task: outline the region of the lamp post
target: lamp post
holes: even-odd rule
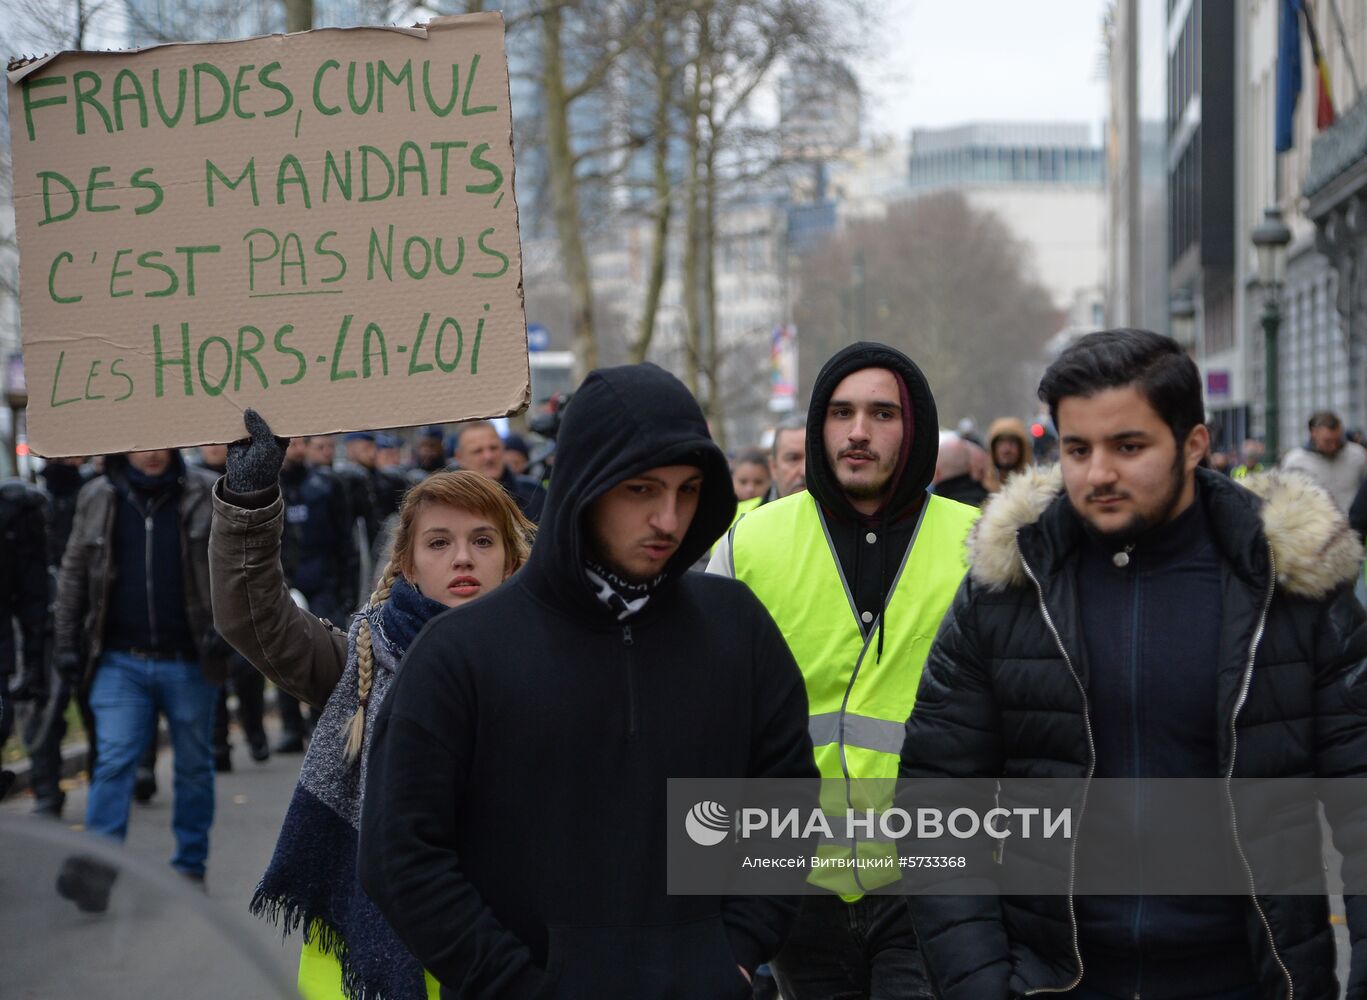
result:
[[[1264,308],[1262,318],[1265,346],[1264,408],[1265,448],[1269,462],[1275,462],[1279,456],[1278,401],[1279,374],[1278,369],[1278,342],[1281,320],[1280,296],[1285,277],[1287,247],[1291,239],[1291,232],[1282,219],[1280,208],[1273,206],[1265,209],[1263,221],[1251,232],[1251,240],[1257,251],[1259,281],[1264,294]]]
[[[1174,293],[1170,301],[1171,336],[1184,348],[1190,351],[1195,345],[1195,320],[1196,312],[1195,303],[1189,289],[1181,288]]]

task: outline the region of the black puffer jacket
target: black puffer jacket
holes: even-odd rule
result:
[[[1304,479],[1273,474],[1249,478],[1244,486],[1200,469],[1199,491],[1222,564],[1222,613],[1218,670],[1220,774],[1237,778],[1367,776],[1367,618],[1351,591],[1363,550],[1329,499]],[[1086,699],[1087,669],[1080,629],[1074,558],[1082,524],[1065,498],[1056,471],[1019,473],[989,505],[969,543],[971,568],[929,656],[907,731],[902,776],[1088,778],[1094,759]],[[1003,1000],[1033,991],[1065,992],[1082,977],[1069,882],[1069,854],[1043,846],[1025,862],[1046,865],[1058,874],[1059,895],[1020,897],[923,895],[908,898],[926,963],[944,1000]],[[1257,896],[1247,910],[1247,931],[1264,998],[1336,1000],[1334,949],[1326,896]],[[1262,820],[1269,813],[1236,807],[1238,837],[1254,875],[1276,851],[1318,859],[1322,840],[1313,807],[1277,814],[1275,825]],[[1367,801],[1328,810],[1335,844],[1345,855],[1345,880],[1361,879],[1367,855]],[[1367,897],[1348,897],[1346,911],[1353,946],[1348,1000],[1367,1000]]]

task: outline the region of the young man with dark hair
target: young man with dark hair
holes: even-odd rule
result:
[[[452,997],[591,1000],[748,1000],[752,973],[779,948],[796,908],[791,899],[668,894],[665,837],[671,822],[665,798],[669,777],[815,778],[802,679],[777,627],[746,587],[687,570],[729,523],[736,505],[724,456],[708,435],[701,409],[680,381],[647,363],[591,372],[565,413],[557,468],[530,561],[493,594],[431,621],[409,651],[375,722],[357,862],[363,886],[413,954]]]
[[[977,508],[927,493],[938,454],[938,416],[931,388],[919,368],[903,352],[878,343],[856,343],[840,350],[824,364],[814,383],[805,427],[808,489],[768,504],[742,518],[716,547],[707,570],[744,581],[775,618],[804,676],[811,712],[809,727],[822,777],[840,786],[854,808],[881,811],[893,804],[881,795],[896,777],[904,720],[915,699],[918,676],[932,637],[965,573],[964,540],[978,514]],[[906,909],[899,897],[872,893],[897,880],[894,870],[842,868],[814,870],[811,881],[829,892],[804,898],[796,924],[773,967],[786,1000],[826,1000],[833,996],[897,997],[918,1000],[929,996]],[[893,845],[852,838],[828,845],[840,860],[891,858]]]
[[[1252,476],[1243,485],[1198,466],[1209,444],[1198,370],[1175,340],[1145,331],[1115,330],[1085,336],[1062,353],[1045,375],[1039,390],[1059,430],[1061,469],[1017,474],[989,506],[969,545],[970,569],[927,660],[902,752],[902,777],[1092,779],[1349,777],[1367,775],[1367,621],[1352,592],[1362,548],[1328,498],[1294,477]],[[1301,816],[1253,814],[1216,800],[1203,840],[1184,846],[1222,866],[1249,894],[1228,896],[1109,896],[1073,894],[1090,869],[1077,861],[1078,843],[1112,843],[1117,821],[1112,813],[1087,814],[1085,792],[1071,859],[1057,867],[1058,894],[908,897],[928,969],[942,1000],[1001,1000],[1044,991],[1089,1000],[1125,997],[1196,1000],[1337,1000],[1327,896],[1253,894],[1269,850],[1319,861],[1320,825]],[[1367,840],[1367,805],[1325,804],[1337,847],[1352,858]],[[1170,832],[1156,829],[1141,797],[1121,824],[1140,845]],[[1348,996],[1360,995],[1367,974],[1367,953],[1355,947]],[[1036,864],[1030,842],[1012,840],[1002,863]],[[1349,901],[1349,930],[1355,943],[1367,932],[1367,911]]]

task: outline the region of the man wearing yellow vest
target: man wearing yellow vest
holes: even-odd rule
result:
[[[859,343],[842,349],[824,365],[813,388],[807,423],[807,490],[764,505],[739,520],[716,548],[708,570],[745,581],[773,615],[804,675],[811,714],[809,727],[822,777],[856,808],[887,808],[909,714],[929,647],[965,573],[964,542],[978,510],[928,493],[938,451],[938,418],[933,396],[919,368],[901,352],[881,344]],[[784,1000],[858,996],[870,1000],[930,997],[904,898],[896,895],[865,895],[897,878],[895,871],[827,868],[811,878],[831,894],[805,897],[796,924],[774,964]],[[825,844],[820,853],[863,859],[895,852],[895,843],[857,840]]]

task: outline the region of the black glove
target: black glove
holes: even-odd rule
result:
[[[82,670],[81,656],[72,650],[54,655],[53,660],[53,667],[57,674],[68,684],[74,686],[80,682]]]
[[[267,422],[254,410],[249,408],[244,411],[244,422],[250,437],[227,445],[226,487],[235,494],[248,494],[263,490],[277,483],[288,443],[287,439],[273,436]]]

